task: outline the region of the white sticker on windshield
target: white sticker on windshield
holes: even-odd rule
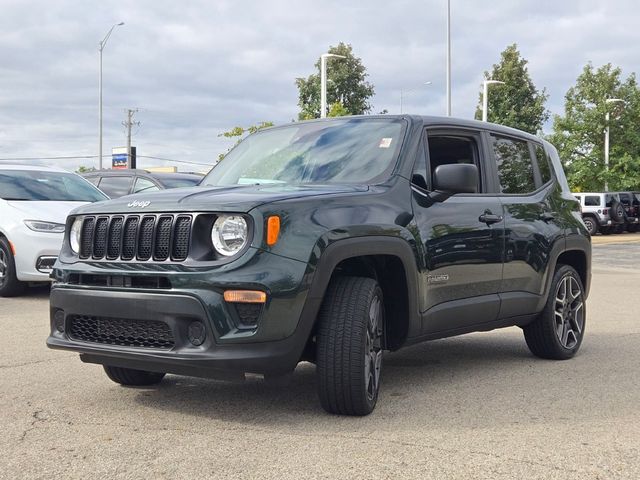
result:
[[[392,138],[382,138],[379,144],[379,148],[388,148],[390,147],[392,142]]]

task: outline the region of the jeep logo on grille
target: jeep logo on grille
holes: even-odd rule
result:
[[[144,208],[150,205],[151,202],[149,201],[140,201],[136,200],[127,204],[127,207],[132,208],[138,207],[140,208]]]

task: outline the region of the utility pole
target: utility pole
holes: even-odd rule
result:
[[[133,125],[140,125],[140,122],[133,122],[133,116],[139,109],[126,109],[127,116],[127,120],[123,124],[127,130],[127,145],[126,143],[127,151],[127,168],[130,169],[131,167],[131,129]]]

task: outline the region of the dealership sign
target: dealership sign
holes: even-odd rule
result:
[[[112,169],[127,169],[127,147],[116,147],[112,149]],[[136,168],[136,147],[131,147],[131,168]]]

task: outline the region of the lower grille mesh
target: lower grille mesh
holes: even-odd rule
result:
[[[149,320],[137,320],[84,315],[73,315],[69,318],[70,324],[69,332],[71,339],[96,343],[122,346],[161,349],[171,349],[175,344],[173,335],[169,325],[161,321]]]

